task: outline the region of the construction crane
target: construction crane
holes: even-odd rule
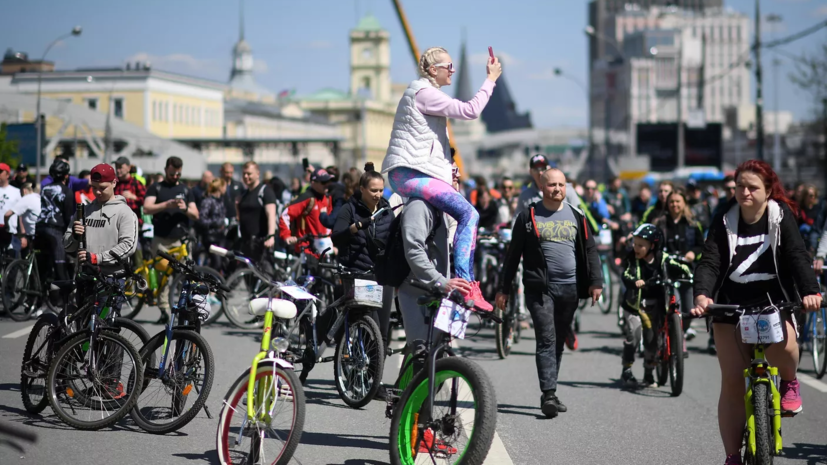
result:
[[[413,58],[416,69],[419,64],[420,52],[408,21],[401,4],[400,0],[391,0],[394,6],[406,36]],[[464,165],[459,151],[455,144],[452,126],[449,119],[447,125],[450,147],[455,150],[454,159],[459,169],[461,177],[465,179],[465,174]]]

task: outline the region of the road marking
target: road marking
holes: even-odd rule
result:
[[[13,339],[21,337],[26,335],[30,332],[34,325],[32,325],[14,332],[8,334],[2,337],[2,338],[7,339]]]
[[[801,373],[797,373],[797,376],[800,382],[806,384],[823,393],[827,393],[827,384],[817,379],[805,374]]]
[[[495,431],[489,451],[483,465],[514,465],[514,463],[510,457],[498,433]],[[454,338],[451,342],[451,348],[458,348],[458,341]],[[398,364],[400,369],[402,364],[404,357],[400,357]],[[462,388],[467,388],[467,384],[463,383],[459,385]],[[471,414],[471,412],[467,412],[467,414]]]

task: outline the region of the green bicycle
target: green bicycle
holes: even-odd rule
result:
[[[765,354],[766,347],[773,343],[783,342],[781,311],[793,312],[801,309],[801,305],[796,303],[783,303],[764,307],[744,309],[736,305],[709,304],[706,311],[707,315],[731,318],[737,316],[741,317],[741,337],[744,342],[753,342],[753,352],[749,368],[744,370],[747,389],[745,397],[746,422],[743,443],[743,457],[745,465],[771,465],[774,457],[782,450],[781,418],[795,416],[794,412],[782,412],[781,407],[781,398],[778,388],[779,383],[778,368],[770,365]]]
[[[264,316],[263,332],[260,351],[253,359],[251,367],[245,370],[232,385],[225,396],[216,434],[216,447],[221,464],[269,463],[283,465],[289,463],[302,436],[305,413],[305,399],[302,387],[291,363],[280,355],[289,349],[289,341],[283,337],[271,338],[274,323],[279,326],[279,320],[289,320],[295,318],[297,311],[294,302],[274,298],[280,288],[278,283],[272,283],[268,297],[254,298],[249,304],[250,315]],[[216,246],[210,246],[210,252],[244,264],[255,272],[258,278],[270,282],[248,259]]]

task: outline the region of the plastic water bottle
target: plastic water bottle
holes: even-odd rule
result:
[[[155,268],[154,267],[150,267],[149,272],[149,285],[151,290],[154,291],[158,288],[158,281],[157,272]]]

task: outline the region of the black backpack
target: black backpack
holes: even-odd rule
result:
[[[405,253],[402,237],[401,218],[405,214],[403,210],[391,223],[386,243],[378,239],[367,241],[368,250],[374,264],[374,272],[377,283],[384,286],[399,287],[409,275],[411,271]],[[441,215],[436,215],[436,221],[426,240],[426,244],[432,240],[441,222]]]

